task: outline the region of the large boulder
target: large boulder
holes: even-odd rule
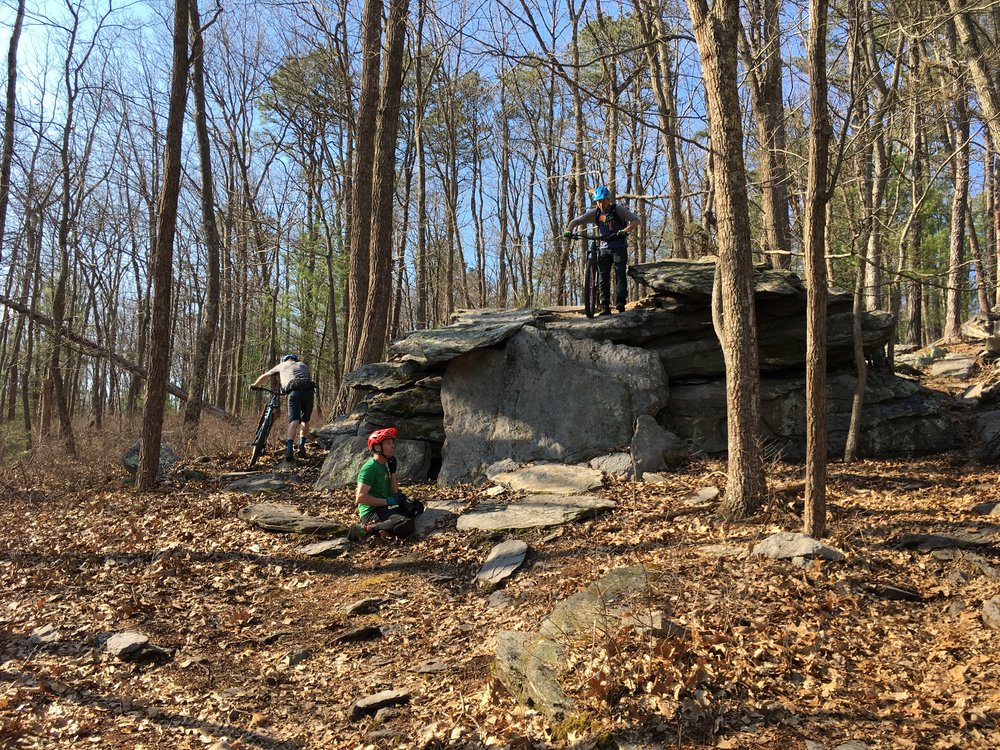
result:
[[[934,398],[931,392],[910,381],[882,372],[873,372],[869,375],[863,412],[860,450],[864,456],[886,456],[934,453],[950,449],[954,439],[954,428],[946,404]],[[691,442],[696,449],[711,453],[724,453],[727,439],[725,384],[721,380],[706,383],[672,386],[670,403],[661,418],[667,428]],[[805,389],[804,376],[783,378],[765,378],[761,380],[762,416],[769,450],[791,460],[804,458],[805,436]],[[846,442],[856,378],[850,374],[841,373],[829,376],[827,388],[828,422],[828,448],[831,455],[841,454]]]
[[[367,437],[340,435],[334,438],[315,485],[316,489],[327,490],[356,485],[359,471],[371,455],[367,448]],[[398,481],[402,484],[427,482],[431,461],[431,448],[426,442],[417,440],[397,440],[395,444],[398,467]]]
[[[138,471],[141,441],[137,441],[126,451],[122,455],[122,465],[133,477]],[[180,456],[175,453],[167,444],[161,443],[160,447],[159,466],[158,473],[162,474],[169,470],[172,465],[180,460]]]
[[[453,361],[447,369],[441,393],[446,437],[439,480],[443,484],[480,480],[487,466],[506,458],[521,463],[537,461],[578,462],[629,444],[635,419],[642,414],[656,414],[667,401],[667,381],[656,354],[634,347],[574,339],[560,332],[544,332],[528,326],[509,339],[504,349],[480,349]]]

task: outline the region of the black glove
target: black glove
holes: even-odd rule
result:
[[[619,238],[626,238],[628,233],[625,229],[623,229],[618,231],[617,236]]]
[[[563,232],[563,237],[567,239],[571,239],[573,237],[572,232],[568,231]]]
[[[397,460],[395,456],[387,458],[386,462],[390,474],[393,474],[397,472]]]

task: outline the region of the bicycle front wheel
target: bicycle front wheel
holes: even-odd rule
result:
[[[250,460],[247,468],[253,468],[263,453],[265,448],[273,420],[273,410],[267,409],[261,418],[252,446],[253,446]]]
[[[584,298],[584,310],[587,317],[591,318],[595,315],[598,304],[598,284],[599,276],[597,263],[592,260],[588,260],[586,267],[583,292]]]

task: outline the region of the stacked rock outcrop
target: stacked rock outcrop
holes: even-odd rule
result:
[[[447,328],[412,333],[390,344],[388,361],[364,366],[346,376],[350,385],[366,392],[364,401],[350,414],[341,416],[313,434],[330,452],[320,486],[347,483],[365,449],[360,437],[381,426],[396,426],[407,441],[404,469],[412,480],[436,476],[443,484],[480,480],[492,464],[502,460],[576,463],[630,450],[639,424],[649,434],[650,417],[659,425],[665,452],[676,458],[676,443],[683,442],[691,452],[722,453],[726,446],[724,361],[712,324],[710,307],[714,262],[667,261],[630,267],[629,274],[653,292],[625,314],[588,319],[577,311],[528,309],[461,311]],[[803,455],[805,426],[804,385],[806,290],[792,272],[759,268],[754,278],[765,439],[770,452],[794,459]],[[868,378],[861,449],[870,456],[933,452],[949,448],[953,432],[947,406],[915,383],[877,366]],[[828,309],[829,415],[831,455],[843,451],[854,388],[851,295],[832,289]],[[894,321],[887,312],[871,312],[861,319],[865,352],[869,361],[882,362]]]

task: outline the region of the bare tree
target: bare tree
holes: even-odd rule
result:
[[[719,258],[716,272],[715,319],[726,367],[728,438],[728,474],[725,498],[720,509],[727,517],[742,517],[752,514],[760,507],[765,491],[760,426],[761,408],[748,200],[737,70],[737,42],[739,30],[739,0],[715,0],[710,8],[705,0],[687,0],[700,55],[710,120],[711,147],[716,160],[714,192],[718,229],[717,241]]]
[[[153,290],[151,334],[146,402],[144,409],[139,464],[136,480],[137,489],[148,489],[155,485],[159,471],[160,447],[170,365],[170,319],[173,267],[173,247],[176,228],[182,154],[183,122],[187,98],[189,7],[187,0],[174,0],[172,75],[166,131],[162,187],[158,212],[156,244],[152,268]]]

